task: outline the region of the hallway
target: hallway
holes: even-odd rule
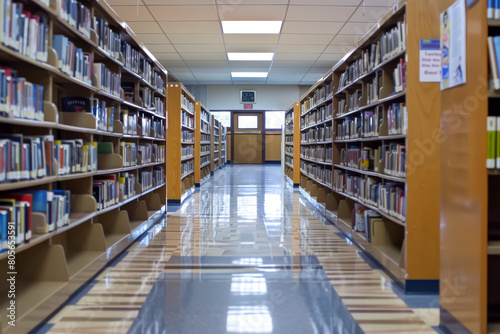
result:
[[[75,297],[37,333],[233,333],[322,333],[436,333],[432,327],[438,324],[439,296],[403,296],[398,287],[339,232],[337,228],[324,220],[298,191],[283,181],[281,165],[229,165],[217,173],[181,207],[168,209],[167,218],[153,228]]]

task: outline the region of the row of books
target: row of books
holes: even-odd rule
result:
[[[20,134],[5,136],[0,141],[0,183],[21,181],[37,179],[49,176],[61,175],[73,173],[88,172],[97,170],[97,143],[93,142],[85,142],[81,139],[67,140],[54,140],[54,136],[50,135],[38,137],[24,136]]]
[[[367,171],[372,171],[398,177],[405,177],[406,173],[406,149],[404,145],[395,143],[383,145],[374,149],[370,147],[362,147],[352,146],[346,149],[342,148],[340,152],[340,165]],[[379,162],[383,160],[384,171],[379,170]]]
[[[124,168],[125,167],[129,167],[136,166],[137,164],[137,146],[135,143],[125,142],[120,142],[120,154],[122,158]],[[98,152],[101,153],[106,153],[104,152]]]
[[[85,52],[80,48],[76,47],[74,43],[70,41],[68,37],[58,34],[54,34],[53,39],[52,46],[58,57],[58,67],[62,72],[83,82],[89,85],[92,85],[93,57],[91,53]]]
[[[200,148],[200,153],[202,154],[211,152],[210,151],[210,144],[204,144],[206,145],[201,145]]]
[[[285,114],[285,125],[288,126],[293,120],[293,114],[294,116],[293,112],[289,112]]]
[[[155,72],[154,73],[153,80],[152,84],[158,91],[163,92],[165,91],[165,81],[161,75],[159,73]]]
[[[206,121],[205,122],[210,124],[210,113],[203,109],[201,109],[201,112],[200,117],[202,121]]]
[[[383,121],[383,106],[379,106],[373,111],[365,111],[356,116],[347,118],[337,123],[337,128],[336,139],[341,140],[364,138],[371,137],[379,135],[379,128]]]
[[[396,54],[406,49],[406,24],[405,20],[404,20],[397,23],[395,27],[389,31],[383,34],[378,43],[376,48],[380,50],[380,62],[386,61],[392,57]]]
[[[211,135],[207,134],[203,134],[202,132],[201,137],[201,142],[210,142],[211,140]]]
[[[324,121],[332,118],[333,116],[333,104],[330,103],[329,105],[323,106],[308,113],[301,117],[301,125],[302,129],[304,127],[311,126]],[[293,126],[292,124],[292,128],[293,130]]]
[[[203,165],[209,162],[211,159],[210,155],[206,155],[206,156],[201,157],[200,161],[200,165]]]
[[[139,74],[140,59],[141,55],[139,51],[134,48],[128,43],[127,42],[122,40],[121,43],[121,48],[122,54],[124,58],[124,64],[123,62],[124,67],[134,73]]]
[[[154,100],[154,106],[155,110],[154,110],[156,114],[161,116],[165,116],[165,104],[163,98],[157,97],[155,97]]]
[[[139,117],[139,122],[141,126],[141,135],[144,136],[151,136],[151,131],[153,131],[153,136],[156,138],[164,138],[165,134],[165,128],[164,121],[160,119],[151,119],[150,117],[146,117],[146,115],[141,116],[143,117]]]
[[[135,187],[136,179],[134,174],[125,172],[118,175],[114,174],[106,175],[99,175],[94,177],[93,188],[93,195],[97,203],[97,210],[102,210],[119,203],[124,200],[135,195],[136,191]]]
[[[381,71],[377,71],[374,76],[371,83],[367,83],[366,89],[367,91],[367,104],[369,104],[376,103],[379,99],[381,79],[383,72]]]
[[[330,167],[321,165],[317,165],[306,161],[301,161],[301,170],[308,176],[322,183],[327,185],[332,186],[332,171]]]
[[[289,156],[285,156],[285,162],[292,166],[293,166],[293,158]]]
[[[285,146],[285,152],[289,154],[293,154],[293,146]]]
[[[487,154],[486,167],[489,169],[500,169],[500,117],[492,116],[487,116]]]
[[[153,81],[153,67],[149,61],[143,56],[141,54],[140,59],[140,71],[139,73],[143,79],[150,83],[154,82]]]
[[[12,2],[12,0],[4,0],[0,6],[0,42],[4,45],[30,58],[46,63],[48,58],[49,21],[46,15],[38,13],[34,14],[29,11],[24,9],[24,4],[20,2]]]
[[[96,79],[96,88],[115,96],[121,96],[120,90],[121,86],[121,73],[114,73],[102,63],[93,63],[94,74]]]
[[[43,121],[44,119],[44,99],[45,89],[43,85],[39,85],[29,82],[23,77],[18,77],[17,71],[7,67],[0,67],[0,117],[8,117],[32,119]]]
[[[405,103],[394,103],[389,106],[387,110],[388,128],[388,135],[401,135],[407,133],[408,125],[408,117]]]
[[[333,156],[333,148],[329,147],[330,148],[326,148],[323,146],[319,146],[317,147],[301,147],[301,157],[303,158],[315,160],[319,162],[332,162]]]
[[[123,134],[136,136],[138,133],[137,129],[138,121],[138,117],[136,113],[132,112],[124,106],[122,104],[120,111],[120,120],[122,124],[123,130]]]
[[[181,96],[181,103],[182,107],[189,111],[190,112],[194,114],[194,103],[189,100],[183,93]]]
[[[161,145],[148,143],[146,144],[139,144],[138,149],[138,153],[141,159],[141,164],[160,162],[165,162],[165,145]]]
[[[146,108],[146,109],[155,111],[156,113],[156,109],[153,103],[154,99],[153,91],[148,87],[146,86],[141,86],[139,89],[139,96],[142,101],[142,107]]]
[[[194,128],[194,120],[193,116],[188,113],[184,111],[182,111],[181,120],[181,124],[185,126],[190,128]]]
[[[348,101],[345,99],[339,99],[337,105],[337,116],[340,116],[348,112],[349,110]]]
[[[194,161],[192,160],[187,160],[189,161],[182,162],[181,165],[181,175],[184,176],[194,171]]]
[[[375,228],[373,227],[377,224],[383,223],[383,220],[380,214],[374,210],[368,209],[361,204],[355,203],[353,212],[352,227],[354,231],[364,233],[367,241],[371,243],[372,232]]]
[[[6,252],[9,248],[8,238],[10,229],[14,231],[14,246],[30,243],[33,233],[41,234],[54,231],[55,229],[63,227],[69,224],[71,208],[71,192],[68,190],[32,190],[13,193],[5,193],[0,196],[0,253]],[[43,225],[32,226],[32,213],[44,214],[45,220]]]
[[[94,26],[98,41],[98,45],[114,59],[118,61],[120,57],[121,45],[121,39],[120,34],[113,31],[109,25],[108,21],[102,18],[94,17]]]
[[[182,146],[181,149],[181,158],[184,158],[193,157],[194,151],[194,146],[190,145],[186,146]]]
[[[164,184],[165,184],[165,174],[166,176],[165,170],[163,167],[159,166],[155,166],[154,168],[153,166],[153,179],[154,181],[153,186],[156,187],[160,186]]]
[[[185,143],[194,143],[194,133],[190,131],[186,130],[182,130],[181,134],[182,142]],[[210,140],[210,138],[207,139]]]
[[[323,86],[317,89],[314,93],[312,97],[310,97],[303,102],[301,106],[301,114],[303,114],[309,110],[309,109],[318,104],[322,102],[328,98],[333,94],[333,83],[330,81]]]
[[[396,67],[393,71],[393,78],[395,93],[399,93],[405,91],[406,89],[406,64],[405,59],[401,56],[400,61]]]
[[[320,142],[331,141],[333,137],[333,126],[331,125],[326,125],[321,127],[309,129],[308,131],[302,133],[301,136],[301,143],[313,143]]]
[[[374,178],[350,174],[338,170],[334,170],[334,190],[356,198],[362,202],[376,207],[381,211],[385,213],[401,220],[405,220],[406,212],[406,200],[404,184],[392,182],[382,183]]]
[[[91,99],[86,97],[74,96],[69,97],[65,97],[61,99],[61,110],[64,112],[84,112],[91,113],[95,116],[96,120],[96,128],[102,131],[113,132],[114,127],[114,123],[115,107],[107,107],[106,101],[95,98]]]
[[[487,19],[500,19],[500,2],[497,0],[488,0],[487,5]]]
[[[347,108],[346,112],[352,111],[359,108],[360,106],[361,99],[363,94],[362,93],[362,89],[358,89],[348,96],[349,99],[347,103]]]
[[[208,133],[210,133],[211,129],[211,127],[210,123],[201,122],[201,131]]]
[[[81,1],[75,0],[60,0],[59,2],[60,6],[59,11],[59,15],[62,19],[66,21],[75,28],[88,38],[90,38],[90,34],[92,22],[91,13],[90,9],[83,5]]]

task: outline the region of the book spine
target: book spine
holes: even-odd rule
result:
[[[492,116],[488,116],[490,117],[487,117],[487,147],[488,147],[487,152],[487,157],[486,166],[489,170],[495,168],[495,164],[496,146],[495,148],[496,140],[496,130],[497,124],[496,117]]]

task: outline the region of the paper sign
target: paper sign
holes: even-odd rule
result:
[[[441,60],[440,39],[420,39],[420,58],[419,62],[420,70],[420,82],[440,82],[441,78]]]

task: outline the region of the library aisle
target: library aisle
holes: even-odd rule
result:
[[[439,320],[439,296],[405,296],[380,269],[360,253],[359,249],[346,240],[336,227],[323,220],[300,193],[283,180],[281,167],[276,165],[229,165],[211,177],[193,196],[174,212],[170,208],[165,219],[154,227],[74,298],[36,333],[316,333],[435,333]]]

